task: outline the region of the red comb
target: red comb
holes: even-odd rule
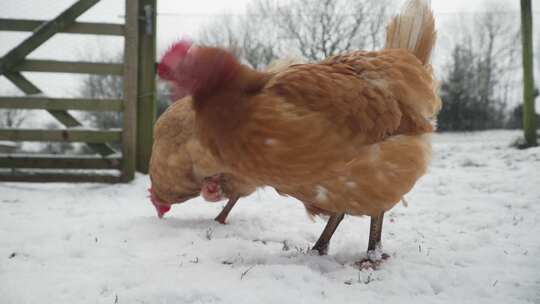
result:
[[[159,76],[164,79],[171,81],[175,80],[174,70],[180,62],[187,54],[193,43],[188,40],[182,40],[170,46],[163,57],[158,65],[157,70]]]
[[[187,40],[181,40],[170,47],[164,55],[158,66],[158,73],[160,77],[171,82],[172,86],[173,98],[179,98],[188,95],[195,95],[209,93],[216,89],[233,76],[240,66],[238,62],[230,53],[218,48],[194,46],[192,42]]]

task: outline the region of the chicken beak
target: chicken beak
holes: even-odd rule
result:
[[[166,213],[170,210],[171,207],[166,205],[157,205],[157,204],[153,206],[155,206],[158,218],[162,219]]]
[[[148,188],[149,193],[149,197],[156,210],[157,214],[157,216],[161,219],[163,218],[164,214],[168,212],[170,210],[171,206],[167,204],[163,204],[158,197],[154,191],[152,187]]]

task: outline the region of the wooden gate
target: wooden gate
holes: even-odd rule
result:
[[[32,31],[33,34],[7,53],[0,61],[0,76],[4,76],[24,93],[25,97],[0,96],[0,109],[44,109],[66,128],[61,130],[0,128],[0,141],[37,141],[84,142],[96,153],[92,155],[80,156],[34,154],[20,154],[6,153],[0,154],[0,181],[24,181],[47,182],[56,181],[79,182],[125,182],[133,180],[135,169],[146,173],[151,148],[152,128],[155,117],[154,85],[155,71],[155,0],[126,0],[125,24],[75,22],[76,19],[101,0],[79,0],[52,20],[30,20],[0,19],[0,31]],[[30,60],[25,57],[57,33],[67,33],[124,36],[124,60],[122,64],[44,60]],[[26,71],[43,72],[123,75],[123,99],[46,98],[41,95],[42,91],[20,73]],[[114,111],[122,113],[123,121],[122,129],[97,129],[87,128],[71,114],[68,110],[89,111]],[[121,151],[116,151],[110,146],[111,142],[121,142]]]

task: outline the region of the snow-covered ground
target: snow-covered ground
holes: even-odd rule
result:
[[[490,132],[436,135],[435,140],[435,157],[429,173],[408,196],[409,208],[399,205],[386,215],[383,233],[384,250],[392,256],[379,270],[359,270],[352,265],[364,256],[368,234],[369,218],[346,218],[336,232],[328,257],[310,255],[306,249],[315,242],[324,225],[323,220],[309,221],[300,203],[292,199],[280,197],[271,190],[263,190],[240,202],[232,212],[227,225],[220,225],[212,220],[223,204],[203,203],[200,198],[175,207],[163,220],[159,220],[147,198],[148,176],[139,176],[132,184],[116,185],[92,184],[36,184],[0,183],[0,303],[309,303],[540,303],[540,149],[518,150],[509,147],[510,142],[517,136],[517,132]]]

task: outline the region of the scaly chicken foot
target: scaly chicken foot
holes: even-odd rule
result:
[[[384,212],[382,212],[376,216],[371,216],[370,229],[370,233],[369,237],[368,246],[367,257],[355,263],[360,269],[376,269],[386,260],[390,257],[388,254],[382,252],[381,249],[382,227],[383,225]]]
[[[226,224],[226,219],[228,215],[234,206],[237,202],[239,198],[240,197],[231,197],[225,206],[222,210],[214,220],[222,224]]]
[[[333,215],[329,218],[327,223],[323,231],[315,245],[313,246],[312,250],[317,251],[319,255],[327,255],[330,241],[335,231],[340,223],[344,217],[344,213],[341,214]]]

